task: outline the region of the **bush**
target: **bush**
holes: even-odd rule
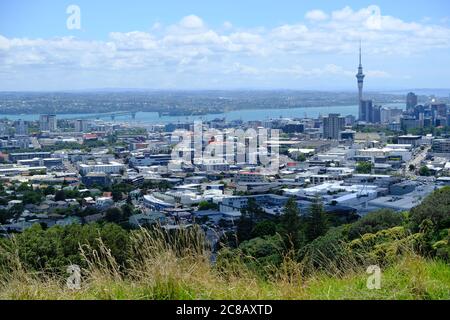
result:
[[[271,236],[275,235],[277,226],[276,225],[273,221],[268,220],[264,220],[256,224],[252,231],[252,237],[254,238],[258,237]]]
[[[383,209],[373,212],[369,213],[361,218],[361,219],[352,224],[349,230],[349,239],[354,239],[359,237],[367,233],[375,233],[381,230],[401,225],[403,222],[403,216],[400,214],[388,209]]]
[[[418,232],[420,230],[420,226],[424,220],[428,219],[433,223],[432,231],[438,234],[439,230],[450,228],[450,187],[445,187],[434,191],[419,205],[410,210],[410,219],[411,227],[414,232]]]
[[[303,248],[300,253],[300,256],[311,269],[317,269],[335,272],[343,267],[344,262],[348,257],[348,253],[346,249],[346,242],[348,239],[347,237],[349,226],[345,225],[336,228],[332,228],[324,235],[317,238]]]
[[[128,256],[128,250],[129,236],[125,230],[115,224],[103,224],[105,225],[91,224],[82,226],[75,224],[63,227],[59,226],[55,226],[44,230],[41,225],[36,224],[31,227],[20,234],[16,234],[14,238],[3,243],[3,249],[16,251],[21,262],[28,270],[43,271],[48,271],[58,273],[64,273],[67,267],[72,264],[77,264],[82,267],[86,267],[85,262],[81,255],[80,246],[89,245],[95,249],[99,248],[100,240],[111,250],[111,254],[120,265],[124,265]],[[5,255],[3,251],[1,255]]]

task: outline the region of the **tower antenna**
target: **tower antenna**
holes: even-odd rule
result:
[[[361,67],[362,63],[362,59],[361,46],[361,38],[359,41],[359,64]]]

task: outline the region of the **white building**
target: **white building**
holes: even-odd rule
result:
[[[89,120],[77,119],[74,124],[75,126],[75,131],[78,132],[85,132],[89,131]]]
[[[241,172],[236,173],[234,178],[234,182],[237,183],[261,183],[266,181],[266,179],[264,175],[258,172],[244,171],[239,171]]]
[[[90,172],[103,172],[109,174],[120,174],[125,168],[124,164],[119,163],[117,162],[111,161],[110,163],[104,164],[79,164],[79,168],[81,175],[85,175]]]
[[[56,115],[52,114],[43,114],[45,115],[40,115],[40,121],[39,119],[40,129],[42,131],[48,131],[52,132],[56,131],[57,127],[57,124]]]

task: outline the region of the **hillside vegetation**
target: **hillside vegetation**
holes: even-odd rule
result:
[[[157,226],[128,232],[114,224],[55,227],[45,229],[37,225],[9,239],[3,239],[0,244],[0,299],[390,299],[450,299],[449,231],[450,225],[450,188],[444,188],[436,191],[410,212],[399,214],[383,210],[372,213],[352,223],[331,227],[321,226],[320,203],[308,218],[315,223],[303,230],[304,221],[296,221],[294,208],[287,203],[282,221],[273,228],[267,224],[252,229],[254,236],[233,246],[223,245],[213,258],[199,227],[168,232]],[[68,289],[66,268],[73,262],[83,269],[80,290]],[[379,265],[382,273],[380,289],[368,289],[366,285],[369,275],[365,272],[369,265]]]

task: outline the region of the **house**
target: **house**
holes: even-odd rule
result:
[[[136,227],[140,227],[146,225],[156,224],[157,223],[164,224],[166,219],[165,215],[163,213],[156,211],[150,211],[149,213],[143,214],[139,214],[133,215],[129,218],[129,222],[132,226]]]
[[[98,197],[95,202],[96,206],[102,208],[102,209],[106,209],[114,204],[112,197]]]

